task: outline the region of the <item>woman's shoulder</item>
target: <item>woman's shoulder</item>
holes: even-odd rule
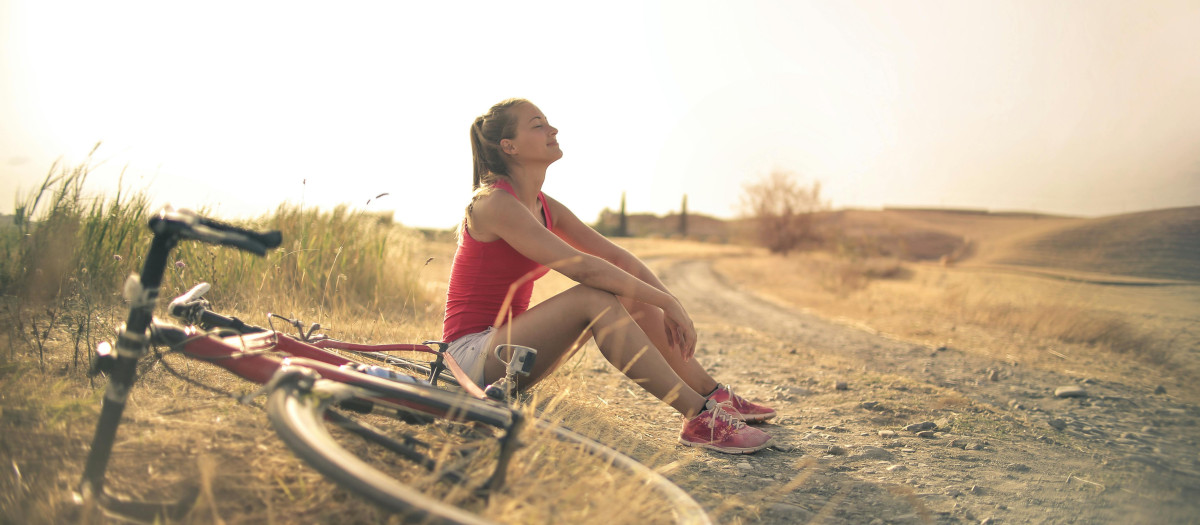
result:
[[[473,212],[480,211],[487,213],[495,212],[514,204],[518,204],[515,198],[509,193],[493,186],[484,186],[475,191],[472,197],[469,210]]]
[[[575,218],[574,213],[565,205],[548,194],[543,193],[542,195],[546,203],[554,217],[554,222],[556,226],[560,223],[560,219],[566,219]]]
[[[519,214],[523,209],[515,197],[506,192],[493,188],[487,189],[481,188],[472,196],[472,200],[467,209],[465,223],[473,238],[482,242],[490,242],[500,238],[490,226],[512,220],[513,214]]]

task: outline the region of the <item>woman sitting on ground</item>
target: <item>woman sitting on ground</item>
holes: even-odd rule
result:
[[[685,309],[643,262],[584,224],[565,206],[541,192],[548,167],[562,156],[556,132],[538,108],[524,99],[509,99],[494,106],[470,126],[474,164],[473,195],[467,207],[449,280],[443,339],[451,342],[448,350],[480,387],[504,376],[506,367],[489,349],[503,343],[527,346],[539,351],[534,370],[519,386],[527,389],[558,367],[590,336],[610,363],[653,395],[672,406],[685,417],[680,443],[730,453],[750,453],[769,446],[771,438],[759,429],[745,425],[773,418],[776,411],[746,401],[715,381],[693,357],[697,334]],[[580,284],[530,308],[529,304],[534,281],[552,268]]]

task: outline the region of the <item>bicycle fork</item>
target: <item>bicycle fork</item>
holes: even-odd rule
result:
[[[157,516],[165,511],[172,516],[181,516],[192,506],[187,497],[178,503],[145,503],[122,501],[106,494],[104,487],[105,475],[118,429],[130,390],[136,379],[136,364],[148,349],[148,333],[168,254],[178,241],[174,235],[155,235],[140,275],[133,274],[126,280],[124,294],[131,305],[126,324],[119,330],[115,349],[106,343],[101,343],[90,371],[93,375],[103,372],[109,375],[109,382],[102,400],[101,412],[86,462],[77,497],[81,503],[92,499],[100,503],[101,507],[119,514]]]

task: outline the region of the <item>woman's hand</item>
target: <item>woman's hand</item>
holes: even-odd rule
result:
[[[696,342],[696,335],[693,322],[678,300],[673,300],[671,305],[664,309],[664,322],[669,344],[679,350],[680,354],[684,361],[688,361],[694,355]]]

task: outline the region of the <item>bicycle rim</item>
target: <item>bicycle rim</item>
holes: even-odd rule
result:
[[[488,524],[492,522],[452,505],[445,504],[410,486],[370,464],[344,448],[328,430],[325,416],[328,404],[295,384],[281,384],[270,394],[267,404],[269,418],[277,433],[292,450],[312,467],[350,492],[359,495],[388,510],[422,522],[460,524]]]
[[[439,425],[424,425],[418,429],[386,417],[390,424],[379,421],[381,416],[363,416],[331,410],[329,402],[298,387],[283,385],[272,394],[267,409],[278,432],[295,452],[319,471],[353,492],[391,511],[435,522],[458,523],[488,523],[481,515],[507,522],[675,523],[710,524],[707,514],[692,498],[660,474],[625,455],[584,436],[543,420],[532,420],[519,435],[521,444],[507,470],[508,481],[503,490],[481,497],[477,494],[494,470],[499,443],[495,436],[469,436],[475,431],[465,425],[439,421]],[[419,458],[403,457],[414,450],[399,451],[371,442],[353,429],[346,431],[335,423],[342,418],[371,428],[366,434],[382,430],[399,433],[415,429],[428,446]],[[348,389],[345,385],[321,382],[327,388]],[[376,394],[358,389],[368,397]],[[459,450],[470,450],[460,457]]]

